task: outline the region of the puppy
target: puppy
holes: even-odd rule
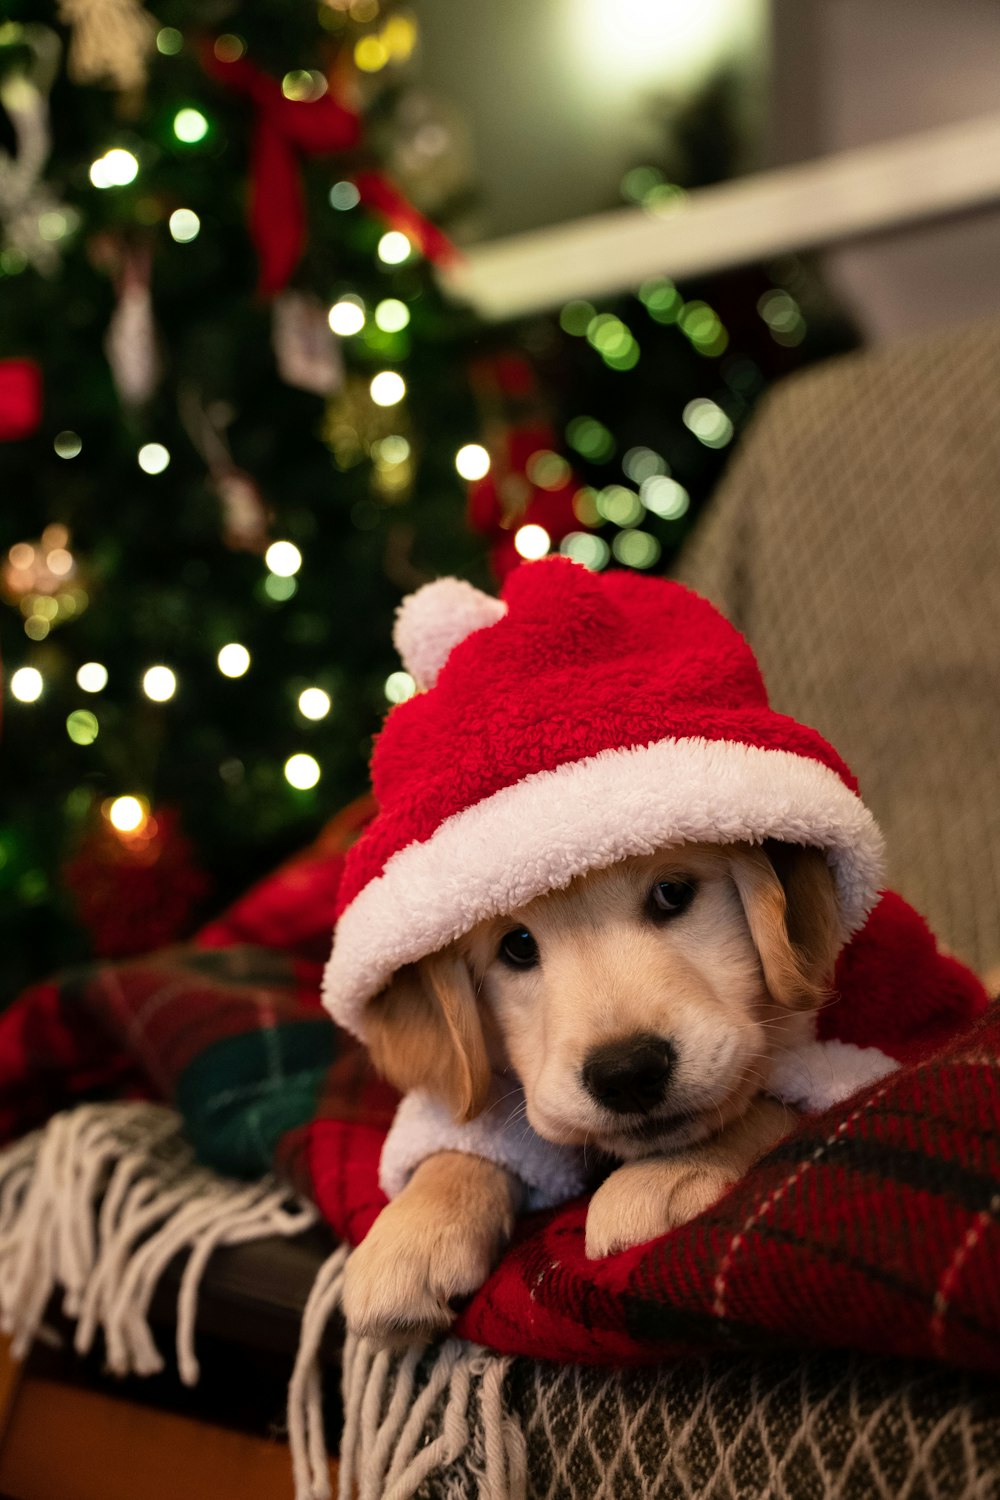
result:
[[[830,868],[816,849],[772,843],[763,846],[691,844],[621,861],[476,928],[446,949],[400,971],[370,1007],[368,1037],[374,1064],[402,1092],[421,1087],[446,1102],[456,1120],[473,1121],[512,1088],[523,1088],[526,1125],[548,1142],[584,1148],[618,1163],[593,1194],[586,1221],[586,1254],[596,1259],[662,1234],[707,1209],[794,1124],[789,1110],[766,1094],[774,1060],[811,1035],[811,1013],[824,1003],[843,936]],[[343,1307],[350,1329],[385,1341],[429,1336],[447,1327],[454,1315],[451,1303],[480,1287],[510,1236],[525,1193],[515,1174],[476,1155],[444,1150],[425,1159],[381,1215],[348,1264]]]

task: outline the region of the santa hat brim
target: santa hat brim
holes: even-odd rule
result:
[[[564,887],[581,874],[679,843],[779,840],[823,849],[835,877],[845,937],[861,928],[883,882],[882,838],[871,813],[835,772],[818,762],[789,752],[728,741],[684,738],[613,750],[528,776],[445,820],[426,841],[410,843],[390,858],[379,876],[366,884],[340,916],[324,978],[324,1003],[337,1022],[363,1039],[365,1007],[400,967],[439,950],[483,920],[515,911],[542,894]]]

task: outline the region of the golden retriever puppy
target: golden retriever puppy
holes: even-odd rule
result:
[[[400,971],[369,1011],[369,1046],[376,1065],[401,1091],[423,1088],[447,1103],[456,1120],[475,1120],[512,1089],[523,1089],[525,1131],[617,1162],[589,1202],[586,1253],[594,1259],[654,1237],[704,1211],[791,1127],[794,1118],[767,1091],[774,1060],[811,1035],[811,1013],[824,1002],[843,935],[827,859],[815,849],[770,843],[764,846],[689,844],[595,870],[499,919],[483,922],[450,947]],[[473,1154],[448,1150],[423,1160],[349,1261],[343,1306],[351,1329],[382,1339],[428,1335],[449,1325],[453,1300],[478,1289],[510,1236],[524,1193],[515,1172]]]

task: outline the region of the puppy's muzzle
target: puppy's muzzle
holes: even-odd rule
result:
[[[596,1048],[588,1056],[581,1071],[584,1087],[597,1103],[617,1114],[645,1115],[657,1108],[665,1098],[676,1059],[675,1049],[669,1041],[653,1034],[638,1034]]]

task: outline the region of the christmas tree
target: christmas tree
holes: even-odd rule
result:
[[[162,0],[155,20],[134,0],[24,0],[0,29],[0,537],[5,693],[0,860],[4,1001],[27,979],[92,952],[117,955],[172,941],[315,833],[323,819],[364,788],[370,739],[388,705],[414,690],[390,650],[392,612],[403,594],[439,573],[460,573],[481,586],[522,560],[558,547],[588,566],[666,567],[762,388],[783,369],[831,347],[826,309],[806,327],[809,275],[797,264],[681,290],[659,276],[613,308],[576,301],[516,327],[486,330],[440,287],[437,271],[456,254],[444,231],[467,208],[467,188],[412,152],[419,14],[375,0],[292,6],[281,0]],[[622,184],[626,197],[655,204],[677,190],[661,166],[639,165]]]

